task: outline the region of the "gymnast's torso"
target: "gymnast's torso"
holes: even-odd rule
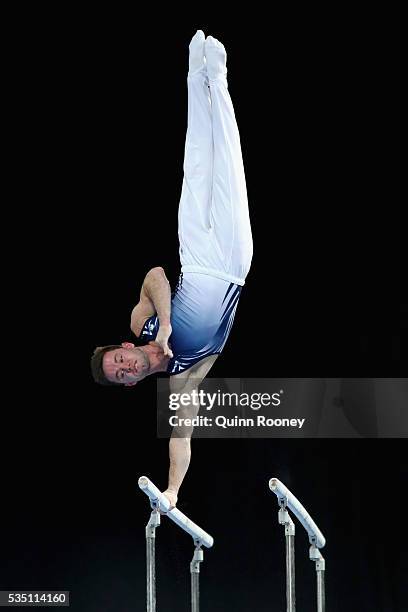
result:
[[[185,272],[180,274],[178,285],[172,294],[171,305],[171,319],[172,333],[169,340],[173,355],[168,364],[167,371],[168,375],[176,375],[190,369],[203,360],[211,356],[220,354],[224,347],[229,335],[234,319],[242,287],[220,278],[205,274],[192,272]],[[138,338],[146,343],[155,339],[159,329],[158,316],[155,314],[146,320]]]

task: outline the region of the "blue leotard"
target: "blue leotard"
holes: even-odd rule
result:
[[[185,272],[181,274],[176,290],[172,293],[171,310],[171,318],[172,332],[169,341],[174,357],[169,361],[167,372],[171,375],[177,374],[186,370],[209,355],[219,354],[223,350],[232,326],[242,288],[241,286],[207,274]],[[142,341],[147,342],[155,339],[159,329],[159,321],[156,313],[146,320],[139,337]]]

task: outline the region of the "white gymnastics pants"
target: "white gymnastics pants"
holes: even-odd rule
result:
[[[243,286],[251,264],[253,249],[244,169],[238,127],[225,75],[210,81],[204,68],[187,77],[188,95],[188,119],[184,163],[184,175],[178,217],[181,271],[201,273],[217,277]]]

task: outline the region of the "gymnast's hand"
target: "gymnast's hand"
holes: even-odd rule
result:
[[[169,338],[172,332],[172,328],[170,323],[167,325],[160,325],[159,330],[155,339],[154,344],[159,345],[162,349],[165,356],[172,358],[173,354],[168,344]]]
[[[170,504],[170,506],[169,511],[173,509],[176,506],[178,498],[177,494],[174,490],[170,489],[168,489],[162,493],[169,500]]]

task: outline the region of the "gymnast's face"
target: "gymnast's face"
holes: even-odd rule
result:
[[[122,343],[122,347],[111,351],[107,351],[103,358],[103,368],[105,375],[111,382],[120,383],[126,386],[133,386],[149,374],[150,366],[148,355],[139,348],[135,347],[132,343]]]

